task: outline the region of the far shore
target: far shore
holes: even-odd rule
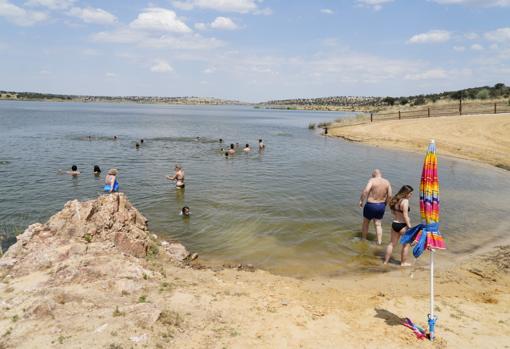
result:
[[[490,115],[451,116],[443,117],[383,121],[353,125],[343,125],[339,123],[333,123],[328,130],[329,135],[343,138],[350,141],[354,141],[387,148],[423,152],[424,148],[431,138],[435,139],[438,146],[438,153],[459,158],[477,161],[505,169],[510,170],[510,131],[510,113]]]

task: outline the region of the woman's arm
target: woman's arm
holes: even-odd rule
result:
[[[409,229],[410,227],[411,229],[411,224],[409,216],[409,209],[408,211],[409,206],[409,202],[407,199],[403,199],[401,202],[400,207],[401,208],[404,219],[404,221]]]

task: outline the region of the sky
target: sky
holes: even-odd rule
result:
[[[92,95],[187,96],[213,97],[253,102],[275,99],[332,96],[402,96],[510,82],[510,0],[215,0],[96,1],[92,0],[0,0],[0,90]]]

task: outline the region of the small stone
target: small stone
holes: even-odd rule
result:
[[[129,337],[132,342],[139,343],[144,342],[148,340],[148,335],[146,334],[141,334],[143,335]]]
[[[199,254],[198,256],[198,253],[193,253],[190,258],[191,261],[192,259],[192,261],[198,258]]]

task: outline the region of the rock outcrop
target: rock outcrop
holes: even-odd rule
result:
[[[24,233],[17,237],[17,242],[9,248],[0,262],[0,268],[9,269],[11,274],[19,275],[36,270],[44,270],[56,265],[62,265],[65,260],[86,254],[93,255],[115,249],[127,255],[139,258],[147,257],[148,254],[158,253],[160,249],[167,252],[174,261],[181,262],[187,258],[189,253],[183,245],[175,242],[159,241],[155,235],[149,233],[146,218],[129,202],[124,194],[119,193],[104,195],[94,200],[83,202],[76,200],[66,203],[63,210],[54,215],[44,224],[37,223],[29,226]]]
[[[116,193],[85,202],[74,200],[66,203],[63,209],[52,217],[44,224],[38,223],[30,225],[0,259],[0,292],[9,295],[2,298],[0,304],[0,314],[17,309],[23,309],[23,314],[13,315],[15,319],[25,319],[28,323],[53,321],[48,331],[59,331],[60,323],[76,312],[104,312],[107,308],[111,316],[122,315],[126,323],[132,324],[134,328],[143,328],[151,326],[156,322],[164,309],[155,304],[146,303],[143,293],[151,284],[156,290],[163,275],[154,268],[155,262],[183,266],[189,253],[184,246],[176,242],[162,241],[149,232],[146,219],[128,200],[124,194]],[[13,347],[38,347],[39,343],[9,341],[14,327],[0,317],[0,329],[7,328],[7,332],[0,334],[0,348]],[[125,298],[131,295],[135,300],[135,304],[126,304]],[[35,328],[17,326],[19,330],[30,332]]]

